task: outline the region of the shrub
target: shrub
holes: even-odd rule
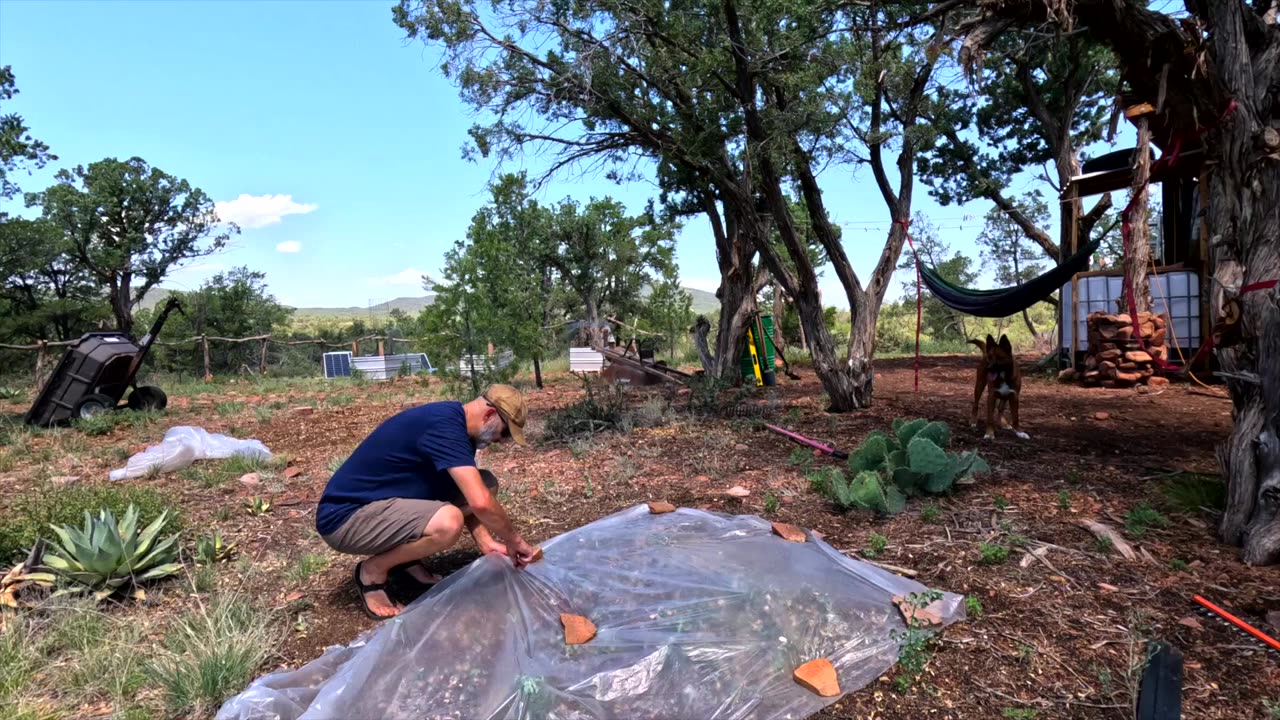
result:
[[[0,518],[0,564],[7,565],[26,553],[40,536],[49,537],[49,525],[65,525],[80,522],[86,512],[96,515],[103,508],[120,516],[132,505],[138,507],[139,523],[149,524],[168,510],[168,500],[162,493],[150,487],[124,484],[83,485],[60,488],[49,485],[43,486],[32,493],[13,498],[8,508]],[[169,511],[169,528],[176,533],[184,526],[181,517],[176,511]]]
[[[991,565],[1002,564],[1007,560],[1010,552],[1008,547],[1003,545],[984,542],[980,544],[981,564]]]
[[[1166,527],[1169,523],[1163,515],[1146,503],[1140,503],[1129,511],[1124,518],[1127,531],[1135,538],[1142,538],[1151,527]]]
[[[613,384],[600,391],[596,390],[589,379],[584,379],[583,384],[585,395],[583,399],[566,407],[549,413],[545,422],[545,434],[548,439],[565,440],[581,434],[591,434],[623,428],[630,429],[631,421],[626,404],[626,390],[620,384]]]

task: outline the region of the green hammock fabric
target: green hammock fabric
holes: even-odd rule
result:
[[[1100,237],[1092,241],[1071,257],[1041,275],[1017,286],[988,290],[974,290],[956,286],[939,276],[933,268],[923,264],[919,266],[920,276],[933,294],[946,306],[963,313],[979,317],[1002,318],[1016,314],[1047,298],[1069,281],[1072,276],[1088,267],[1089,259],[1102,242]]]

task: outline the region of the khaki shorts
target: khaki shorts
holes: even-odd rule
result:
[[[440,509],[448,505],[466,508],[466,502],[460,491],[451,501],[393,498],[376,501],[358,509],[334,532],[321,538],[335,551],[346,554],[368,556],[377,555],[421,538],[428,523]],[[490,491],[498,487],[497,477],[489,470],[480,470],[481,476]]]

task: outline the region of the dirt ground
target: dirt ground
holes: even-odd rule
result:
[[[684,506],[758,515],[820,531],[831,545],[856,555],[876,532],[889,540],[876,561],[914,570],[922,584],[979,598],[982,612],[945,630],[922,677],[904,695],[886,678],[842,699],[820,718],[1125,718],[1130,716],[1145,638],[1166,639],[1185,653],[1184,718],[1277,718],[1263,703],[1280,703],[1280,665],[1243,635],[1197,615],[1191,596],[1200,593],[1263,628],[1267,611],[1280,609],[1280,569],[1242,566],[1235,549],[1216,543],[1210,512],[1178,512],[1164,492],[1175,473],[1216,474],[1214,447],[1230,428],[1230,402],[1193,386],[1175,385],[1151,394],[1061,385],[1044,376],[1027,377],[1021,414],[1030,442],[1005,434],[988,443],[968,423],[974,359],[959,356],[922,358],[919,392],[912,392],[912,359],[878,361],[873,409],[835,416],[822,411],[821,390],[811,370],[752,396],[738,418],[695,418],[679,413],[666,425],[560,444],[538,442],[544,415],[583,396],[576,377],[554,377],[545,390],[529,390],[532,448],[498,447],[481,459],[502,478],[501,497],[527,538],[535,543],[648,499],[665,499]],[[351,560],[330,553],[313,531],[314,511],[332,460],[347,454],[376,424],[399,409],[433,398],[417,379],[340,391],[355,395],[334,403],[336,390],[314,389],[258,394],[252,384],[218,385],[209,393],[175,398],[161,424],[142,431],[121,429],[92,443],[128,447],[155,440],[172,424],[200,424],[212,431],[250,433],[304,472],[278,486],[249,488],[235,482],[207,489],[174,475],[136,482],[157,483],[181,506],[191,528],[218,529],[258,566],[247,578],[226,579],[263,604],[288,610],[301,621],[267,669],[303,664],[331,645],[346,643],[373,624],[360,610],[350,584]],[[920,516],[929,501],[913,498],[904,514],[886,519],[864,513],[842,514],[809,488],[800,459],[818,465],[835,461],[807,456],[783,438],[754,428],[750,415],[766,405],[777,423],[852,451],[869,430],[885,430],[897,416],[949,421],[955,449],[979,448],[994,472],[935,503],[940,512],[930,523]],[[1141,502],[1157,508],[1170,522],[1130,541],[1140,555],[1130,562],[1102,545],[1077,522],[1089,518],[1123,530],[1126,512]],[[279,571],[309,553],[328,556],[328,568],[293,586],[282,582]],[[1015,545],[1006,563],[982,564],[978,546],[985,541]],[[469,545],[435,561],[435,570],[450,572],[475,557]],[[98,455],[73,470],[87,477],[102,477],[117,459]],[[252,409],[270,402],[316,408],[311,415],[282,409],[263,422]],[[263,517],[243,512],[244,500],[255,495],[269,496],[275,508]],[[735,484],[747,487],[751,496],[738,501],[722,492]],[[0,492],[13,492],[24,476],[0,477]],[[245,403],[239,412],[212,412],[227,401]],[[660,389],[643,389],[636,396],[661,397]]]

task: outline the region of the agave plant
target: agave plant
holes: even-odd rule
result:
[[[133,596],[140,598],[145,596],[138,583],[175,575],[182,567],[178,561],[177,534],[161,540],[157,539],[171,517],[167,510],[144,529],[138,530],[139,511],[132,503],[118,522],[111,510],[102,509],[95,518],[86,510],[83,528],[50,526],[57,536],[44,560],[44,564],[74,584],[70,591],[91,591],[97,601],[105,599],[128,585],[134,586]]]
[[[210,565],[227,560],[233,555],[236,543],[225,543],[220,533],[216,531],[212,536],[202,536],[197,540],[195,557],[198,564],[203,565]]]

